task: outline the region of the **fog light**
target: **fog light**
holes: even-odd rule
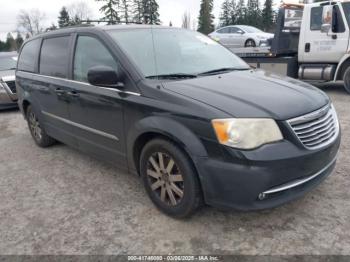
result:
[[[264,193],[260,193],[258,197],[260,201],[261,200],[263,200],[267,197],[266,196]]]

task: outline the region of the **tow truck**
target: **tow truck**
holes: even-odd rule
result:
[[[343,81],[346,91],[350,94],[350,45],[349,41],[350,31],[350,2],[334,1],[299,4],[283,4],[279,10],[276,25],[275,34],[268,47],[244,48],[235,48],[231,50],[252,66],[256,68],[261,68],[267,71],[284,75],[304,81],[316,83],[327,82]]]

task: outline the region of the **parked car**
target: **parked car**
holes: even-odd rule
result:
[[[88,27],[58,30],[34,37],[24,43],[20,55],[16,74],[20,108],[28,122],[29,129],[36,144],[41,147],[51,146],[57,140],[141,176],[148,195],[156,206],[166,214],[176,217],[188,216],[204,203],[212,206],[248,210],[270,208],[300,197],[323,181],[334,169],[340,142],[340,130],[336,112],[328,96],[317,88],[299,81],[250,68],[246,63],[220,44],[199,33],[170,27],[131,25],[123,26]]]
[[[254,47],[264,45],[268,45],[268,39],[273,38],[274,34],[264,32],[257,28],[251,26],[239,25],[233,26],[227,26],[219,29],[208,35],[213,39],[219,42],[223,45],[229,48],[246,47]]]
[[[18,108],[17,102],[17,98],[15,82],[15,72],[17,61],[17,52],[2,52],[0,55],[0,110],[3,109]]]

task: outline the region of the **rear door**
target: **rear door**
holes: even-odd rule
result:
[[[233,26],[235,27],[230,27],[230,40],[232,47],[244,47],[246,36],[244,35],[245,33],[243,30],[238,27]]]
[[[73,132],[78,141],[79,147],[84,151],[89,153],[94,156],[105,160],[117,165],[122,166],[126,165],[126,149],[125,149],[123,108],[124,98],[131,95],[123,91],[128,89],[131,84],[126,78],[123,90],[94,86],[88,83],[87,75],[90,68],[96,66],[108,66],[113,68],[120,73],[122,69],[118,60],[101,40],[95,36],[90,34],[81,34],[76,37],[75,51],[73,60],[72,77],[72,81],[70,87],[70,107],[69,107],[72,124]]]
[[[74,146],[76,146],[75,140],[71,134],[71,128],[67,121],[69,121],[68,100],[66,95],[67,87],[68,67],[70,54],[71,40],[71,36],[69,34],[42,39],[39,61],[39,74],[33,74],[32,79],[33,97],[39,105],[36,109],[39,110],[43,118],[45,129],[49,135],[67,144]]]

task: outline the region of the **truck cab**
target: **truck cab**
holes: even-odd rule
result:
[[[326,82],[343,81],[346,91],[350,93],[350,6],[350,2],[334,1],[328,1],[308,4],[283,4],[279,11],[275,35],[268,53],[264,53],[256,51],[254,55],[249,49],[245,52],[240,51],[236,53],[254,67],[261,68],[302,80],[315,83]]]

